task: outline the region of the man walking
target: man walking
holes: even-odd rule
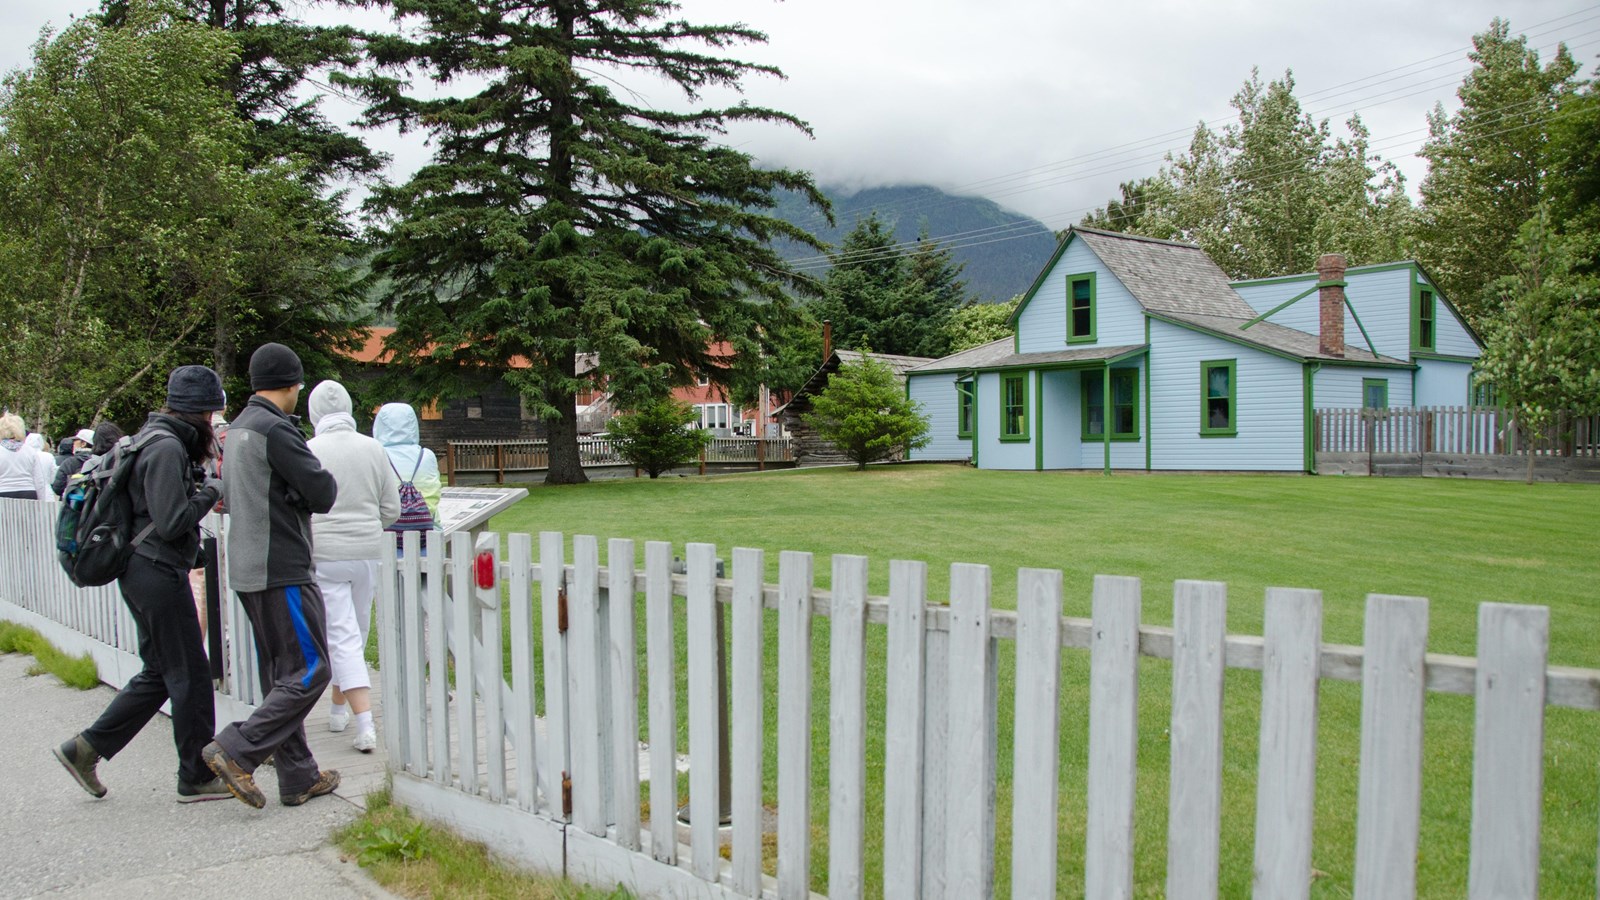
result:
[[[204,750],[203,758],[236,797],[259,810],[267,802],[252,774],[267,757],[275,757],[281,803],[292,807],[334,791],[340,782],[337,770],[319,771],[305,737],[303,721],[330,682],[324,604],[315,578],[311,544],[310,514],[328,512],[336,502],[336,482],[311,453],[292,413],[303,389],[303,367],[295,352],[280,344],[268,343],[252,354],[249,370],[254,395],[230,427],[224,469],[224,496],[231,520],[227,540],[229,585],[240,596],[271,683],[257,710],[245,721],[228,724]]]

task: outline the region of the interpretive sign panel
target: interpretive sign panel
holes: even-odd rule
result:
[[[438,513],[440,529],[447,534],[459,531],[471,531],[482,527],[496,514],[508,508],[527,496],[527,490],[522,488],[492,487],[448,487],[442,487]]]

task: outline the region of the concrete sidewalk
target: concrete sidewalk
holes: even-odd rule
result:
[[[0,897],[225,898],[253,898],[270,895],[393,899],[352,861],[346,863],[329,843],[332,831],[358,818],[364,790],[380,782],[381,759],[349,750],[349,734],[326,735],[324,702],[307,727],[322,768],[352,768],[338,794],[293,809],[279,805],[274,772],[266,766],[257,775],[270,802],[259,812],[233,799],[191,804],[176,803],[176,761],[169,719],[159,714],[116,759],[100,762],[98,773],[109,794],[98,801],[82,790],[55,760],[50,748],[93,722],[115,693],[107,686],[84,692],[64,686],[51,675],[28,677],[31,655],[0,654],[0,861]]]

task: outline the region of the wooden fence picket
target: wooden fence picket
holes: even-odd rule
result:
[[[484,709],[484,752],[487,765],[487,786],[489,801],[503,803],[507,796],[506,721],[504,705],[503,617],[498,575],[490,587],[474,587],[473,598],[476,604],[481,632],[477,657]],[[493,532],[485,532],[480,536],[482,550],[473,545],[473,535],[457,532],[452,538],[466,539],[455,546],[469,550],[465,560],[475,562],[478,552],[487,554],[487,563],[493,573],[499,571],[499,536]]]
[[[733,580],[731,644],[731,800],[732,834],[730,887],[744,897],[762,896],[763,779],[765,691],[763,683],[764,613],[763,601],[764,553],[759,549],[737,548],[733,551]]]
[[[885,759],[892,762],[884,770],[884,895],[892,900],[914,900],[922,896],[922,864],[924,745],[926,602],[927,566],[922,561],[896,561],[891,562],[887,636],[885,735]]]
[[[599,598],[598,571],[598,542],[593,536],[579,535],[573,538],[573,576],[568,588],[568,641],[576,650],[569,662],[568,677],[569,721],[572,758],[571,773],[574,825],[592,834],[604,835],[607,823],[603,805],[601,728],[603,719],[600,701],[600,685],[603,657],[595,651],[599,644],[598,608]]]
[[[1321,594],[1317,591],[1268,588],[1265,609],[1254,862],[1254,889],[1257,896],[1298,898],[1309,897],[1315,796],[1316,746],[1321,630]]]
[[[1166,896],[1183,900],[1214,900],[1218,895],[1223,755],[1223,709],[1225,662],[1226,585],[1216,582],[1180,580],[1174,586],[1172,688],[1170,736],[1170,770]]]
[[[609,617],[608,649],[611,717],[609,732],[612,760],[610,769],[613,791],[610,818],[617,830],[617,842],[626,849],[638,851],[640,847],[639,737],[635,592],[634,542],[626,539],[611,539],[607,546]]]
[[[1060,712],[1062,581],[1061,571],[1023,568],[1018,573],[1013,784],[1033,785],[1033,789],[1013,792],[1012,892],[1017,897],[1052,897],[1057,895],[1059,733]]]
[[[952,898],[987,898],[993,896],[994,847],[993,758],[990,738],[992,696],[988,687],[995,665],[990,622],[990,570],[986,565],[954,564],[951,568],[951,591],[948,693],[949,701],[949,728],[945,778],[946,894]]]
[[[567,780],[570,776],[570,759],[567,693],[568,687],[566,638],[567,612],[564,539],[560,532],[545,531],[539,534],[541,606],[541,645],[547,740],[544,752],[540,754],[540,786],[550,804],[552,818],[566,819]]]
[[[777,877],[779,900],[810,900],[810,792],[812,703],[811,698],[813,556],[808,553],[785,551],[780,556],[778,612],[779,616],[779,684],[783,687],[778,693],[778,844]]]
[[[717,618],[722,614],[716,602],[716,547],[706,543],[689,543],[685,549],[687,606],[686,633],[687,639],[689,740],[690,744],[690,820],[692,869],[701,880],[716,884],[720,862],[718,830],[721,815],[719,737],[721,710],[718,682],[722,651],[718,644]]]
[[[418,532],[404,532],[404,558],[402,562],[404,591],[400,608],[404,632],[400,648],[399,668],[402,674],[406,707],[410,713],[404,721],[404,766],[415,775],[427,775],[426,718],[421,639],[421,605],[420,601],[421,561]]]
[[[507,536],[510,567],[508,590],[509,620],[511,640],[513,695],[519,702],[513,703],[512,714],[513,747],[517,762],[516,789],[518,807],[529,812],[538,810],[538,758],[534,700],[537,695],[533,672],[533,646],[536,639],[533,631],[531,570],[532,562],[531,534],[513,533]]]
[[[432,776],[436,783],[448,785],[451,781],[453,764],[450,755],[450,716],[448,650],[450,624],[445,615],[446,581],[444,574],[444,547],[440,546],[429,556],[423,601],[423,613],[426,627],[418,630],[426,636],[428,714],[427,719],[431,743],[430,751]]]
[[[470,535],[459,534],[451,536],[450,547],[454,564],[451,570],[451,601],[452,647],[455,655],[458,762],[456,769],[463,792],[476,795],[479,790],[478,765],[478,692],[475,684],[479,670],[478,655],[475,645],[476,623],[472,567],[467,563],[471,558]],[[404,532],[403,537],[409,553],[415,532]]]
[[[1085,836],[1085,887],[1088,898],[1123,898],[1132,896],[1134,791],[1137,756],[1139,629],[1141,614],[1141,592],[1139,579],[1098,575],[1094,578],[1090,669],[1089,751],[1087,805],[1089,819]]]
[[[1486,603],[1479,607],[1470,867],[1468,886],[1470,899],[1539,896],[1540,829],[1543,798],[1543,745],[1547,655],[1549,640],[1549,613],[1547,607]]]
[[[1367,600],[1364,628],[1363,678],[1355,876],[1355,895],[1359,898],[1407,898],[1415,896],[1421,788],[1428,606],[1424,598],[1370,595]]]
[[[670,543],[654,541],[646,543],[646,602],[647,624],[648,714],[650,753],[651,848],[653,858],[670,866],[677,863],[676,815],[677,805],[676,766],[676,679],[673,601],[671,578],[672,548]]]
[[[829,684],[829,871],[828,892],[829,898],[861,898],[864,892],[863,849],[865,838],[866,746],[865,621],[868,568],[867,557],[841,554],[833,556]]]

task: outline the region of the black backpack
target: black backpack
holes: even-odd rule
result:
[[[135,548],[151,534],[154,528],[153,521],[136,535],[132,533],[133,505],[127,486],[137,456],[143,448],[156,439],[173,437],[163,432],[146,431],[134,436],[123,438],[106,454],[89,458],[64,488],[56,524],[58,559],[69,580],[81,587],[105,585],[117,579],[125,570]]]

